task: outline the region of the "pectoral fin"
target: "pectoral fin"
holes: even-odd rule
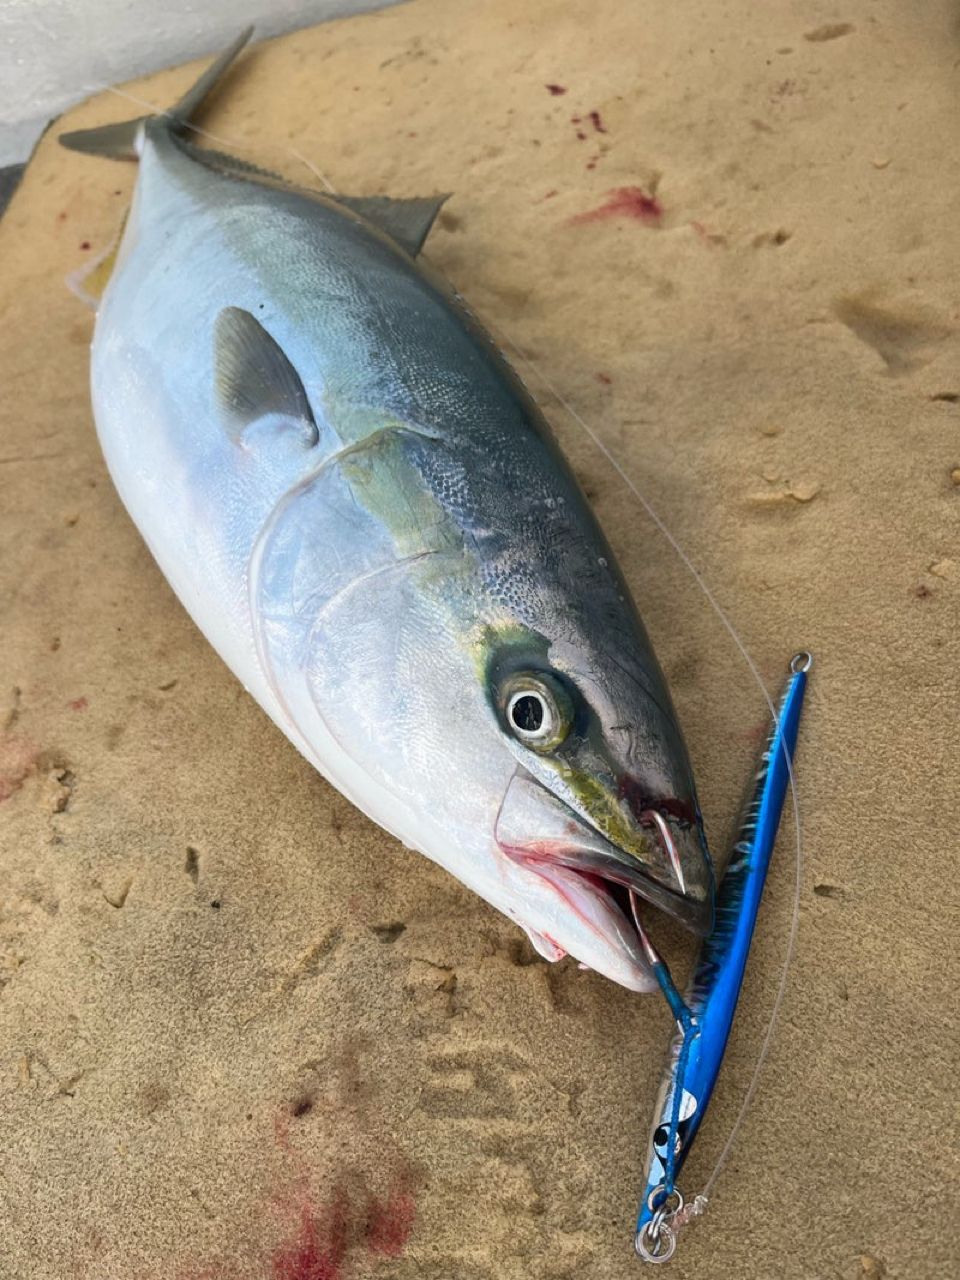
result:
[[[420,251],[444,202],[449,198],[449,193],[436,196],[417,198],[395,199],[383,196],[363,197],[336,196],[337,201],[374,224],[396,241],[412,256],[416,256]]]
[[[319,440],[319,431],[301,379],[281,347],[249,311],[237,307],[226,307],[217,317],[214,330],[214,353],[215,387],[225,426],[232,439],[239,444],[246,427],[272,414],[286,418],[302,430],[306,447],[312,447]]]

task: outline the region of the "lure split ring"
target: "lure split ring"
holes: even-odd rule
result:
[[[654,1211],[654,1201],[662,1194],[663,1200],[655,1209],[653,1218],[635,1235],[635,1250],[641,1259],[648,1262],[661,1263],[669,1261],[676,1249],[677,1235],[668,1222],[683,1210],[684,1200],[679,1190],[674,1187],[669,1193],[662,1183],[650,1192],[647,1202],[649,1208]]]
[[[653,1230],[655,1223],[654,1219],[638,1232],[635,1239],[635,1250],[642,1261],[656,1264],[668,1262],[672,1257],[676,1249],[677,1239],[676,1234],[666,1222],[661,1222],[655,1236]]]

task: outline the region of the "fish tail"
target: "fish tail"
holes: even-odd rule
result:
[[[60,134],[58,141],[67,148],[83,153],[119,159],[135,159],[140,155],[143,126],[152,116],[142,116],[132,120]],[[183,130],[254,33],[251,25],[240,33],[187,91],[162,117],[174,132]]]

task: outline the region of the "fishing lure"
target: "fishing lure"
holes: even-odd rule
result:
[[[649,939],[634,903],[637,926],[653,971],[678,1022],[657,1104],[635,1237],[636,1252],[645,1262],[667,1262],[676,1249],[676,1228],[684,1223],[684,1200],[675,1183],[701,1125],[720,1070],[738,999],[792,766],[807,678],[813,659],[805,652],[792,658],[789,677],[742,818],[727,870],[719,888],[715,929],[703,942],[688,989],[681,998],[667,969]],[[694,1209],[699,1213],[705,1202],[699,1197]]]

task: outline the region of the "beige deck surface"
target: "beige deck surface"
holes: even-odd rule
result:
[[[772,685],[801,643],[817,653],[798,761],[807,841],[798,951],[768,1069],[707,1217],[686,1232],[672,1275],[723,1280],[960,1275],[956,1079],[960,371],[956,8],[949,3],[698,3],[421,0],[388,12],[297,33],[249,53],[202,122],[230,149],[311,182],[293,147],[348,193],[454,191],[428,252],[482,315],[536,359],[529,376],[608,527],[676,692],[713,841],[722,847],[754,752],[764,708],[732,645],[680,562],[548,390],[544,375],[608,443],[689,551]],[[96,442],[85,385],[92,317],[64,287],[64,276],[111,237],[136,170],[63,152],[52,131],[42,143],[0,228],[0,537],[0,724],[0,1278],[21,1280],[614,1280],[635,1274],[629,1231],[669,1021],[662,1003],[535,956],[516,929],[439,870],[396,846],[315,775],[228,673],[174,599],[113,492]],[[733,1045],[707,1125],[682,1181],[693,1192],[708,1174],[744,1093],[777,981],[790,917],[792,867],[786,840],[775,862]],[[127,88],[166,106],[197,74],[185,66]],[[60,122],[72,129],[140,113],[105,94]],[[691,947],[658,924],[677,956]]]

